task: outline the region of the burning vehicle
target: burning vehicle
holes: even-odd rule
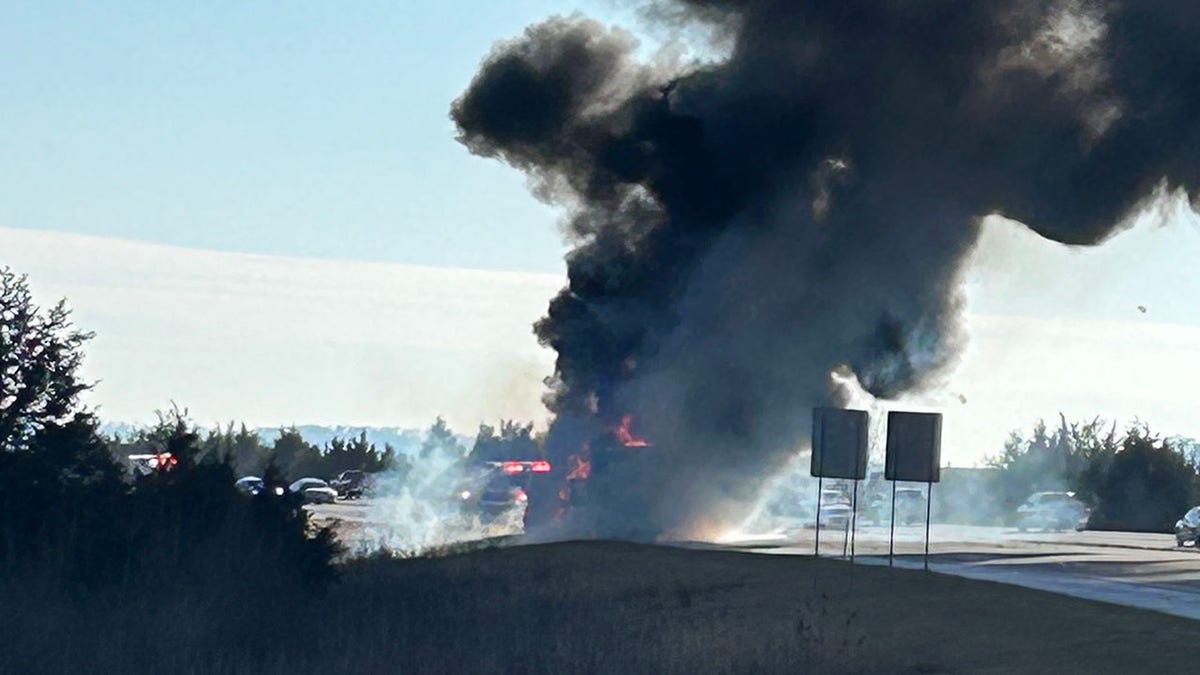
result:
[[[609,429],[600,430],[595,436],[583,440],[565,457],[564,468],[551,474],[553,479],[532,484],[524,524],[527,532],[539,532],[553,536],[566,530],[584,536],[615,536],[636,540],[653,540],[661,534],[659,530],[625,517],[629,510],[646,512],[650,502],[639,499],[639,495],[653,490],[654,463],[662,460],[655,453],[656,449],[645,439],[634,433],[632,415],[622,415],[618,423]],[[621,510],[606,508],[615,500],[622,504]]]

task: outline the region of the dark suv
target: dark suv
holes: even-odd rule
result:
[[[523,512],[528,502],[528,491],[533,480],[550,473],[551,464],[544,460],[519,460],[515,461],[499,461],[482,463],[476,470],[476,474],[468,484],[464,485],[458,495],[461,504],[465,511],[478,513],[483,521],[489,522],[515,510]]]

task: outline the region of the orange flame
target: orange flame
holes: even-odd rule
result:
[[[631,431],[631,427],[633,419],[632,415],[624,415],[620,425],[614,432],[618,440],[626,447],[648,447],[649,443],[644,439],[634,436]]]
[[[570,468],[565,480],[585,480],[589,478],[591,469],[590,454],[590,447],[588,443],[584,442],[581,447],[580,453],[569,456],[567,461]]]

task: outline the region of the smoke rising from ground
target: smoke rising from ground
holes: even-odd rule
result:
[[[623,518],[588,525],[596,535],[684,531],[700,517],[730,518],[807,437],[810,407],[843,400],[830,375],[851,376],[871,396],[886,398],[928,387],[952,364],[963,339],[959,269],[977,239],[980,218],[993,212],[1021,221],[1045,237],[1071,244],[1097,244],[1157,188],[1193,190],[1200,180],[1200,41],[1200,7],[1188,2],[1111,2],[1008,0],[987,3],[882,1],[697,0],[654,4],[655,14],[709,23],[731,46],[727,60],[680,71],[638,63],[631,35],[580,17],[552,18],[497,46],[451,111],[462,141],[474,154],[500,159],[527,173],[537,196],[566,208],[573,251],[567,256],[569,281],[535,331],[558,355],[549,406],[558,415],[549,448],[556,465],[631,412],[654,447],[637,486],[600,492]]]
[[[379,550],[405,555],[421,554],[460,542],[520,533],[523,510],[514,509],[491,518],[484,518],[479,509],[465,506],[459,497],[460,491],[480,489],[486,469],[465,464],[459,454],[439,448],[413,462],[407,472],[386,472],[378,475],[374,498],[370,500],[362,532],[349,537],[358,546],[350,553],[367,554]]]

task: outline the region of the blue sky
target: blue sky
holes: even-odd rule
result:
[[[571,3],[521,0],[440,3],[408,2],[25,2],[0,5],[0,63],[6,64],[0,89],[0,226],[73,232],[217,250],[464,267],[560,272],[563,248],[554,211],[528,196],[521,174],[496,162],[473,158],[455,140],[448,105],[467,85],[492,44],[549,15],[581,10],[600,19],[632,22],[632,14],[604,0]]]

